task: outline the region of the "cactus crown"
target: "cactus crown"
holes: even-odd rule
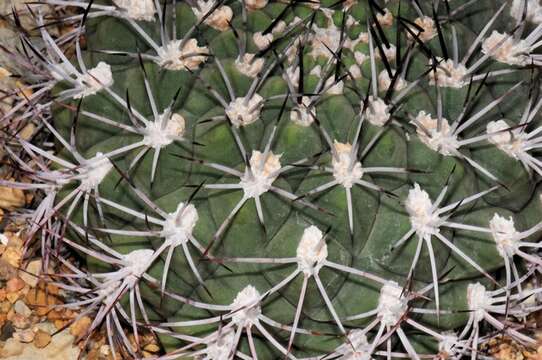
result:
[[[535,342],[530,335],[507,326],[497,316],[507,314],[521,319],[532,310],[523,300],[539,291],[525,286],[541,263],[537,254],[542,205],[537,185],[542,169],[538,153],[540,142],[539,48],[542,33],[538,1],[479,1],[460,4],[450,1],[329,1],[203,0],[177,1],[125,0],[89,1],[44,0],[48,4],[76,11],[67,19],[77,25],[67,38],[52,38],[41,10],[35,14],[43,47],[24,37],[29,63],[41,71],[40,86],[50,92],[53,102],[22,110],[24,118],[33,116],[50,132],[56,147],[54,154],[20,138],[17,144],[28,157],[40,160],[40,170],[26,169],[47,198],[34,220],[42,231],[43,248],[56,251],[67,245],[86,259],[88,271],[70,267],[75,272],[74,305],[96,313],[89,334],[102,326],[108,330],[110,347],[129,357],[140,357],[138,333],[149,330],[160,337],[168,358],[241,359],[312,358],[370,359],[379,355],[418,358],[432,353],[453,358],[476,356],[481,320],[531,346]],[[135,333],[136,349],[126,339],[126,328]],[[25,163],[14,151],[13,158]]]

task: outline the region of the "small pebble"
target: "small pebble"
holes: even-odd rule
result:
[[[22,354],[24,350],[24,348],[23,344],[16,340],[12,338],[11,338],[6,341],[6,342],[0,351],[0,358],[14,357]]]
[[[11,321],[8,321],[1,327],[0,332],[0,341],[5,341],[12,337],[14,330],[13,323],[12,325]]]
[[[14,304],[19,298],[19,294],[18,292],[14,292],[12,293],[8,293],[6,296],[7,300],[11,303]]]
[[[8,280],[16,276],[17,274],[17,270],[10,264],[2,258],[0,258],[0,280]]]
[[[30,325],[30,320],[29,318],[19,314],[15,314],[12,320],[14,327],[20,329],[25,329],[29,327]]]
[[[2,313],[6,313],[10,310],[11,306],[11,303],[8,301],[4,301],[0,303],[0,312]]]
[[[13,334],[14,339],[23,343],[31,343],[33,340],[34,342],[35,334],[32,330],[29,329],[21,331],[18,331]]]
[[[14,293],[20,290],[25,286],[25,282],[19,278],[17,277],[12,279],[11,279],[7,282],[6,287],[6,291],[9,293]]]
[[[81,337],[86,333],[92,322],[92,321],[89,316],[85,316],[74,322],[70,327],[70,334],[76,337],[77,338]]]
[[[25,272],[21,271],[19,273],[20,278],[27,284],[31,287],[36,287],[37,284],[39,279],[38,276],[40,272],[42,264],[41,260],[37,259],[39,260],[34,260],[28,263],[27,268],[26,266]]]
[[[149,352],[154,353],[158,352],[160,349],[158,345],[153,343],[149,344],[144,347],[144,350]]]
[[[23,190],[13,188],[5,187],[0,187],[0,207],[8,210],[21,207],[25,205],[25,199]]]
[[[40,349],[46,347],[51,341],[51,336],[49,333],[42,330],[38,330],[35,334],[34,343],[35,346]]]
[[[19,300],[15,302],[14,307],[15,312],[26,317],[29,317],[32,313],[31,309],[23,302],[23,301]]]

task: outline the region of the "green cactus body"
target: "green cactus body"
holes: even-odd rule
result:
[[[161,4],[149,21],[117,15],[90,16],[86,24],[86,46],[79,56],[89,70],[109,63],[113,80],[107,85],[95,74],[95,93],[69,97],[70,82],[59,83],[54,92],[65,106],[54,106],[53,126],[58,131],[57,148],[61,157],[73,161],[73,151],[58,138],[71,139],[84,160],[108,156],[80,177],[100,193],[68,213],[75,225],[68,233],[83,245],[89,236],[122,254],[148,248],[157,256],[146,272],[160,283],[139,285],[150,318],[181,335],[177,340],[157,331],[167,351],[189,358],[198,354],[207,359],[229,359],[211,353],[220,349],[257,359],[308,358],[335,353],[346,359],[366,359],[387,346],[378,339],[391,330],[389,346],[408,355],[438,352],[440,340],[403,321],[410,307],[420,310],[408,318],[440,335],[466,327],[470,310],[478,314],[471,298],[475,282],[490,292],[512,282],[501,275],[517,248],[500,246],[490,225],[511,220],[518,232],[538,225],[541,206],[534,173],[496,142],[487,128],[489,122],[504,118],[509,128],[521,124],[523,111],[528,104],[530,70],[497,62],[492,56],[474,66],[483,55],[481,41],[467,54],[484,24],[504,32],[503,21],[490,25],[497,10],[492,1],[479,1],[451,15],[443,1],[434,11],[430,3],[418,5],[404,2],[273,2],[248,0],[217,3],[196,1]],[[218,321],[193,325],[189,322],[212,318],[220,312],[176,300],[172,294],[210,305],[233,306],[245,301],[244,307]],[[222,349],[213,337],[184,351],[190,337],[205,338],[224,325]],[[86,253],[90,272],[105,272],[115,268]],[[348,342],[368,357],[349,355]],[[485,78],[486,73],[505,69],[515,71]],[[57,201],[61,201],[72,189],[64,189]],[[528,271],[518,266],[516,277]],[[535,232],[524,241],[537,241]],[[508,9],[500,14],[508,19]]]

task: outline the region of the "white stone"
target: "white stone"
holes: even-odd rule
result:
[[[524,11],[525,4],[527,5],[526,18],[527,21],[537,24],[542,23],[542,6],[539,0],[513,0],[510,9],[510,15],[519,22],[522,19]]]
[[[467,68],[463,64],[459,63],[455,65],[452,59],[440,61],[444,59],[436,57],[439,63],[436,69],[436,75],[434,71],[432,71],[428,74],[429,80],[430,85],[439,84],[437,85],[443,87],[460,88],[467,84],[466,83],[465,78],[467,74]],[[432,65],[432,59],[429,64]]]
[[[229,29],[229,24],[232,19],[233,15],[233,11],[229,6],[225,5],[220,5],[205,19],[204,23],[219,31],[225,31]],[[211,11],[216,4],[216,0],[197,0],[197,5],[192,9],[195,15],[199,21],[207,14]]]
[[[153,0],[112,0],[114,4],[124,11],[126,15],[130,18],[134,20],[150,21],[154,21],[154,15],[156,11]]]
[[[307,96],[302,96],[301,104],[296,105],[290,112],[290,120],[296,124],[301,126],[306,127],[310,126],[314,121],[314,119],[311,113],[310,106],[311,102],[311,98]]]
[[[373,125],[380,127],[384,126],[389,119],[391,115],[389,111],[391,107],[385,103],[381,98],[374,98],[372,95],[368,97],[368,105],[365,114],[366,119]],[[364,106],[363,100],[361,106],[362,110]]]
[[[150,146],[156,148],[162,148],[172,143],[173,141],[178,140],[183,136],[185,129],[185,120],[182,115],[175,113],[171,114],[167,120],[166,116],[170,112],[166,110],[154,121],[150,122],[144,130],[145,134],[143,140],[147,146]]]
[[[255,58],[255,54],[245,53],[242,58],[238,57],[235,61],[235,65],[238,71],[247,76],[253,78],[257,76],[261,71],[265,62],[263,58]]]
[[[263,106],[263,99],[259,94],[254,94],[252,98],[247,101],[245,97],[239,97],[234,100],[230,102],[225,110],[226,115],[228,116],[233,125],[237,127],[246,126],[255,122],[259,118],[261,110]]]
[[[447,156],[456,154],[459,147],[459,143],[457,137],[451,133],[451,128],[446,118],[442,118],[440,132],[438,129],[438,119],[430,117],[431,115],[422,110],[417,114],[415,123],[417,130],[417,134],[420,140],[429,148],[442,154]]]
[[[387,326],[394,326],[401,318],[405,313],[408,307],[408,299],[403,296],[403,290],[396,282],[390,281],[382,286],[380,293],[377,309],[377,313],[381,323]]]
[[[82,190],[89,191],[96,188],[103,180],[106,177],[113,167],[113,165],[108,158],[103,156],[104,153],[98,152],[94,157],[86,160],[78,170],[80,173]]]
[[[511,257],[515,255],[519,247],[520,233],[516,229],[513,220],[511,216],[507,219],[495,213],[489,224],[492,236],[496,244],[497,250],[502,257]]]
[[[188,69],[190,70],[194,70],[198,68],[200,64],[206,61],[208,53],[208,47],[199,47],[196,39],[192,38],[187,40],[181,50],[181,46],[182,40],[174,40],[163,46],[158,49],[158,57],[159,59],[158,64],[166,69],[175,71]]]
[[[363,175],[363,169],[355,154],[352,154],[352,145],[348,143],[341,143],[335,140],[333,144],[335,153],[332,159],[333,176],[340,184],[346,188],[352,188],[356,181],[361,179]]]
[[[14,305],[13,308],[15,312],[16,313],[21,315],[25,317],[27,317],[31,316],[32,312],[30,308],[21,300],[17,300]]]
[[[187,204],[180,202],[175,212],[170,213],[164,224],[161,234],[166,240],[166,242],[174,246],[180,245],[189,241],[189,239],[199,218],[198,212],[193,204]]]
[[[524,148],[527,134],[524,132],[513,131],[508,124],[503,120],[499,120],[495,121],[492,121],[487,124],[486,131],[490,136],[487,140],[509,156],[515,159],[520,158],[525,152]]]
[[[249,163],[250,163],[250,169],[247,168],[240,182],[241,187],[243,188],[245,197],[250,198],[257,197],[268,191],[278,176],[278,171],[281,167],[280,160],[281,155],[276,155],[270,151],[267,156],[267,158],[263,161],[264,154],[257,150],[253,150]]]
[[[100,60],[96,67],[90,69],[84,74],[80,76],[77,80],[82,88],[82,90],[72,98],[77,99],[96,94],[98,92],[104,88],[107,88],[113,85],[114,80],[112,74],[110,65]]]
[[[468,307],[476,322],[483,320],[487,308],[491,306],[493,302],[491,296],[487,293],[486,289],[483,285],[479,283],[469,284],[467,290],[467,299]]]
[[[238,326],[243,327],[253,325],[258,321],[258,317],[261,315],[260,298],[260,294],[254,286],[248,285],[241,291],[237,295],[231,305],[233,315],[232,318],[232,322]]]
[[[530,55],[526,55],[530,53],[530,47],[525,40],[516,41],[512,36],[506,33],[501,33],[495,30],[494,30],[490,36],[483,41],[482,46],[482,52],[485,54],[489,54],[497,61],[511,65],[523,66],[529,64],[530,60]]]
[[[3,246],[7,246],[7,245],[9,241],[9,239],[5,234],[1,233],[0,236],[0,244],[5,245]]]
[[[27,284],[31,287],[36,287],[38,283],[40,274],[42,269],[42,263],[41,259],[36,259],[29,262],[24,271],[19,271],[19,277]]]
[[[409,216],[411,224],[413,228],[419,236],[423,236],[427,234],[433,234],[438,232],[441,220],[436,213],[434,213],[432,209],[433,205],[431,200],[427,192],[420,188],[419,184],[415,183],[413,188],[410,189],[406,200],[405,201],[405,208]]]
[[[316,226],[312,225],[305,229],[297,248],[296,255],[299,269],[305,274],[310,276],[318,273],[319,270],[322,266],[328,255],[327,245],[323,239],[324,235]]]

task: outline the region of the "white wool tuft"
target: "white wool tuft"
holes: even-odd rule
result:
[[[188,242],[195,226],[199,218],[198,212],[193,204],[187,204],[185,207],[185,203],[180,202],[175,212],[170,213],[167,219],[165,220],[162,232],[162,236],[164,236],[167,242],[175,246]]]
[[[301,103],[292,108],[290,112],[290,120],[296,124],[301,126],[306,127],[310,126],[314,121],[314,119],[311,113],[310,106],[311,102],[311,98],[307,96],[303,96]]]
[[[515,255],[518,249],[518,243],[520,239],[520,233],[516,230],[512,216],[507,219],[495,213],[489,224],[492,236],[496,244],[497,250],[502,257],[511,257]]]
[[[268,47],[274,39],[274,35],[271,33],[269,33],[265,35],[264,36],[262,32],[257,32],[253,34],[253,40],[255,44],[258,48],[260,50],[262,50]]]
[[[244,3],[248,10],[255,11],[253,10],[258,10],[263,8],[267,5],[268,1],[269,0],[245,0]]]
[[[261,313],[260,300],[260,294],[254,286],[248,285],[238,293],[231,305],[233,315],[232,318],[232,322],[238,326],[248,326],[256,323]]]
[[[82,88],[81,92],[74,96],[74,99],[78,99],[95,94],[104,88],[108,88],[113,85],[113,81],[114,82],[110,65],[102,61],[100,61],[97,66],[91,69],[87,70],[87,73],[82,75],[78,78],[78,82]]]
[[[460,88],[467,84],[465,80],[467,73],[467,68],[463,64],[459,63],[455,65],[453,59],[442,60],[444,59],[436,57],[439,63],[436,69],[436,74],[432,71],[428,74],[429,80],[430,85],[439,84],[437,85],[441,87]],[[430,61],[430,65],[433,63]]]
[[[184,117],[180,114],[174,113],[170,115],[169,119],[165,118],[169,111],[167,110],[160,114],[157,120],[149,123],[145,129],[144,141],[146,145],[155,148],[161,148],[170,144],[174,141],[182,137],[184,133],[186,124]]]
[[[125,12],[126,16],[134,20],[149,21],[154,21],[154,15],[156,11],[153,0],[113,0],[113,3]]]
[[[531,56],[525,55],[530,53],[530,48],[525,40],[516,41],[512,36],[506,33],[501,33],[495,30],[494,30],[490,36],[483,41],[482,46],[482,52],[485,54],[489,54],[497,61],[511,65],[516,65],[523,66],[529,64]]]
[[[440,221],[441,221],[437,214],[433,213],[432,208],[433,205],[427,192],[420,188],[419,184],[415,183],[413,188],[410,189],[406,200],[405,201],[405,207],[410,217],[410,221],[412,226],[419,235],[431,234],[439,231],[438,229]]]
[[[347,334],[348,342],[345,343],[338,348],[337,348],[336,352],[342,355],[340,358],[342,360],[372,360],[371,353],[372,347],[367,338],[363,330],[359,329],[354,329]]]
[[[378,76],[378,87],[380,91],[387,91],[391,85],[392,80],[386,70],[382,70]],[[407,82],[399,76],[396,80],[394,84],[394,89],[395,91],[399,91],[403,89],[407,86]],[[392,77],[395,76],[395,70],[392,70]]]
[[[272,184],[276,179],[278,175],[277,172],[281,168],[280,159],[281,155],[276,155],[271,152],[268,153],[264,163],[262,163],[264,154],[257,150],[253,150],[250,160],[250,169],[246,169],[240,183],[244,191],[245,196],[249,198],[257,197],[268,191]]]
[[[233,11],[229,6],[225,5],[220,5],[205,19],[204,23],[219,31],[227,31],[229,28],[229,24],[232,19],[233,15]],[[211,11],[216,4],[216,0],[197,0],[197,6],[193,7],[192,9],[197,19],[201,21],[201,19]]]
[[[467,290],[467,299],[468,307],[474,316],[474,321],[478,322],[484,319],[484,316],[487,308],[491,306],[493,302],[491,297],[488,293],[486,289],[483,285],[479,283],[469,284]]]
[[[312,275],[318,272],[323,263],[326,259],[328,254],[327,245],[323,239],[323,234],[317,227],[312,225],[305,229],[297,248],[297,252],[296,253],[299,269],[308,275]]]
[[[255,54],[245,53],[243,58],[238,57],[235,61],[235,65],[238,71],[247,76],[253,78],[257,76],[261,71],[263,67],[264,63],[264,58],[255,58]]]
[[[332,157],[333,176],[338,182],[346,188],[352,188],[355,182],[356,181],[361,179],[363,175],[363,171],[362,166],[355,156],[352,158],[352,145],[348,143],[341,143],[335,140],[333,145],[336,155]]]
[[[223,330],[218,337],[207,346],[205,353],[201,358],[196,358],[199,360],[227,360],[229,359],[235,345],[235,331],[231,328],[226,329],[228,330]]]
[[[524,9],[525,4],[527,5],[526,14],[526,20],[535,24],[539,24],[542,23],[542,6],[539,0],[513,0],[510,9],[510,15],[518,21],[522,20]]]
[[[411,26],[410,28],[414,34],[418,36],[419,39],[423,42],[427,42],[434,38],[438,33],[433,19],[427,16],[423,16],[418,18],[414,20],[414,23],[420,27],[423,31],[418,30],[418,29]],[[408,38],[412,39],[414,37],[408,32],[407,34]]]
[[[456,154],[459,144],[457,139],[458,138],[451,134],[451,128],[446,118],[442,118],[441,128],[439,132],[438,127],[438,119],[434,118],[429,114],[424,111],[420,111],[416,117],[416,121],[414,123],[417,129],[417,134],[420,140],[429,148],[442,154],[447,156]]]
[[[525,143],[527,134],[524,132],[511,130],[509,125],[503,120],[498,120],[496,121],[492,121],[487,124],[486,131],[490,136],[488,141],[495,145],[509,156],[515,159],[520,158],[525,152]]]
[[[197,40],[195,38],[187,40],[181,50],[182,40],[171,41],[164,46],[158,49],[158,57],[159,59],[158,64],[166,69],[175,71],[188,69],[191,70],[196,70],[200,64],[206,61],[208,52],[208,48],[198,46]]]
[[[229,118],[234,126],[239,127],[248,125],[253,123],[259,118],[261,110],[263,106],[263,99],[259,94],[254,94],[252,98],[247,102],[245,97],[239,97],[229,103],[225,110],[226,114]]]
[[[377,309],[377,313],[380,318],[382,323],[388,326],[394,326],[404,314],[406,312],[408,304],[408,299],[403,296],[403,290],[396,282],[390,281],[382,286],[380,293]]]
[[[391,115],[389,111],[391,107],[385,103],[381,98],[375,98],[372,96],[368,96],[368,104],[365,115],[367,119],[371,124],[376,126],[381,127],[389,120]],[[364,103],[362,100],[361,107],[363,109]]]
[[[85,191],[89,191],[96,188],[103,180],[106,177],[113,167],[113,165],[108,158],[103,156],[104,153],[98,152],[94,157],[86,160],[78,170],[82,176],[81,183],[82,189]]]

